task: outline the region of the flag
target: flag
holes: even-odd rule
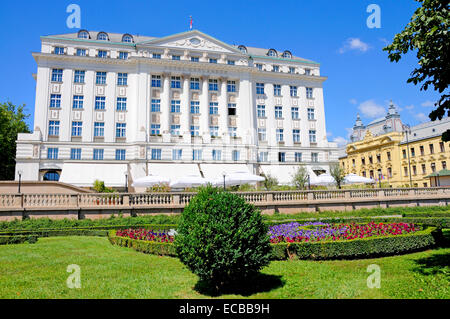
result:
[[[190,30],[192,30],[193,24],[192,16],[190,16]]]

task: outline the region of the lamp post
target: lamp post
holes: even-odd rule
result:
[[[129,172],[125,171],[125,192],[128,192],[128,173]]]
[[[407,125],[403,125],[403,131],[406,135],[407,145],[408,165],[409,166],[408,170],[410,183],[410,187],[412,187],[412,178],[411,169],[410,156],[409,143],[409,139],[408,134],[410,134],[411,133],[410,126],[406,124]]]
[[[310,176],[308,173],[307,177],[308,183],[308,190],[310,190]]]
[[[224,172],[226,171],[222,172],[223,178],[223,183],[224,191],[226,191],[226,172]]]
[[[21,180],[22,172],[20,169],[18,172],[19,179],[18,188],[18,192],[20,195],[21,191]]]

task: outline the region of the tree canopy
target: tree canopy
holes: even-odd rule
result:
[[[386,46],[383,50],[389,52],[388,56],[391,62],[398,62],[402,56],[411,51],[417,51],[418,65],[412,72],[407,82],[417,84],[421,83],[421,90],[427,90],[430,86],[441,95],[439,100],[435,104],[436,109],[429,114],[430,120],[442,119],[446,113],[450,116],[450,95],[448,89],[450,70],[450,63],[449,59],[450,49],[450,39],[449,35],[450,17],[449,0],[415,0],[423,4],[415,12],[403,31],[395,36],[392,44]],[[442,137],[444,141],[450,140],[450,130],[447,130]]]

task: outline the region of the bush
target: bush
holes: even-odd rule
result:
[[[37,242],[39,236],[35,235],[17,235],[11,234],[13,235],[1,235],[0,238],[0,245],[13,244],[18,244],[27,242],[29,243],[33,243]]]
[[[194,273],[199,276],[200,280],[217,289],[250,277],[258,273],[260,269],[270,262],[271,248],[269,243],[268,230],[259,211],[252,205],[247,203],[240,196],[208,186],[199,190],[198,195],[193,198],[182,214],[178,229],[178,234],[175,238],[176,251],[181,261]]]

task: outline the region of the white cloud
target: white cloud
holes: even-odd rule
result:
[[[380,38],[379,40],[386,46],[390,44],[390,42],[385,38]]]
[[[347,139],[351,139],[350,138],[353,132],[353,128],[345,128],[345,129],[347,133]]]
[[[343,54],[344,53],[351,50],[362,52],[365,52],[369,50],[369,45],[358,38],[350,38],[345,41],[343,47],[339,48],[339,53]]]
[[[355,105],[357,104],[357,100],[353,98],[349,100],[350,103],[354,105]]]
[[[380,117],[386,114],[386,110],[383,106],[379,105],[373,100],[368,100],[366,101],[361,103],[358,107],[358,108],[362,114],[366,117],[371,118],[375,118]]]
[[[434,105],[435,103],[429,100],[426,101],[421,104],[422,107],[434,107]]]
[[[406,108],[404,109],[408,110],[412,110],[416,107],[413,105],[408,105],[404,107]]]
[[[333,139],[334,144],[335,143],[337,143],[338,147],[340,147],[346,145],[348,141],[344,138],[339,136]]]
[[[428,116],[423,113],[418,113],[413,116],[419,121],[422,122],[426,122],[430,120]]]

